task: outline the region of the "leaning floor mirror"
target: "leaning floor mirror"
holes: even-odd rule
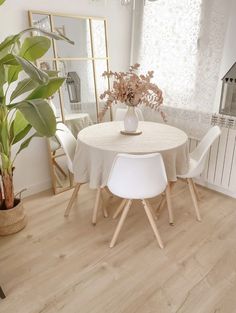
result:
[[[100,99],[100,94],[109,88],[109,80],[102,77],[102,73],[109,70],[108,44],[107,41],[107,22],[105,18],[95,17],[74,16],[63,14],[35,11],[29,11],[29,18],[30,26],[42,29],[46,31],[53,31],[65,36],[74,41],[74,45],[70,45],[65,42],[52,40],[51,46],[44,58],[39,60],[37,65],[42,69],[48,71],[53,70],[57,71],[59,75],[66,78],[64,83],[58,93],[48,100],[56,116],[57,121],[61,121],[67,125],[75,137],[81,129],[90,125],[98,122],[98,115],[104,104]],[[73,187],[73,178],[66,166],[65,155],[56,137],[50,139],[48,143],[53,192],[56,194]],[[108,121],[112,119],[110,110],[104,119]],[[32,31],[33,36],[38,35],[37,31]]]

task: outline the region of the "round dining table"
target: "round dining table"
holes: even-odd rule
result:
[[[179,129],[166,124],[144,121],[139,121],[139,129],[142,133],[139,135],[127,135],[121,134],[123,127],[123,122],[119,121],[108,122],[96,124],[85,128],[79,132],[77,139],[77,145],[73,165],[75,182],[80,183],[89,183],[90,188],[94,189],[106,186],[112,164],[116,155],[119,153],[140,154],[161,153],[165,165],[167,177],[170,182],[177,180],[177,176],[186,173],[189,167],[188,138],[186,133]]]

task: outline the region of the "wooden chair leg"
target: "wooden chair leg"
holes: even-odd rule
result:
[[[151,211],[147,202],[148,201],[142,200],[143,205],[147,216],[150,224],[152,228],[159,245],[163,250],[164,246],[161,238],[159,233],[155,222],[152,215]]]
[[[79,183],[77,183],[75,187],[71,197],[68,205],[65,211],[64,215],[65,217],[69,216],[70,211],[75,200],[80,188],[81,184]]]
[[[170,225],[174,225],[174,220],[172,208],[171,193],[171,188],[169,182],[166,188],[166,198],[168,211],[169,217],[169,223]]]
[[[194,206],[198,222],[199,221],[201,221],[201,218],[198,205],[197,199],[194,189],[194,184],[192,179],[188,178],[187,180],[190,192]]]
[[[132,201],[133,200],[127,200],[127,202],[123,211],[120,219],[118,223],[117,227],[115,231],[112,239],[110,243],[110,248],[113,248],[117,240],[119,234],[126,218],[128,214]]]
[[[164,206],[166,202],[166,197],[164,192],[161,196],[161,200],[158,206],[155,211],[155,215],[158,217],[160,214],[160,213]]]
[[[63,184],[56,170],[55,169],[54,173],[56,180],[57,185],[58,183],[59,188],[63,188]]]
[[[195,183],[193,182],[194,191],[196,196],[197,200],[200,201],[200,197],[198,189]],[[192,181],[193,181],[193,180],[192,179]]]
[[[101,196],[103,204],[102,205],[103,215],[106,219],[108,217],[107,204],[106,202],[105,204],[104,198],[102,193],[101,191]],[[109,199],[108,200],[109,202]]]
[[[0,298],[2,299],[6,298],[6,297],[0,285]]]
[[[92,224],[95,225],[96,225],[97,219],[98,210],[101,196],[101,188],[98,188],[97,191],[96,195],[94,208],[92,218]]]
[[[66,179],[67,175],[62,168],[56,161],[57,160],[53,159],[53,162],[55,166],[59,171]]]
[[[157,216],[152,206],[148,200],[145,200],[145,201],[147,204],[151,212],[154,219],[157,220]]]
[[[115,220],[122,211],[125,205],[128,200],[124,199],[123,199],[118,207],[115,212],[113,216],[113,220],[114,218]]]

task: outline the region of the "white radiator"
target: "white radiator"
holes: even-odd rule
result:
[[[236,119],[229,116],[223,115],[200,112],[174,108],[172,107],[164,107],[164,110],[167,116],[168,123],[185,131],[189,137],[189,148],[190,152],[195,148],[200,140],[212,125],[216,125],[220,126],[222,133],[220,137],[211,148],[209,152],[205,171],[197,181],[198,183],[215,190],[236,198]],[[159,122],[163,122],[159,114],[147,108],[143,108],[144,118],[147,120]]]
[[[205,170],[197,181],[201,184],[234,197],[236,197],[236,120],[230,117],[223,116],[217,115],[212,115],[212,125],[220,125],[222,133],[220,137],[216,141],[211,148],[208,154],[207,162]],[[199,140],[189,137],[189,152],[193,151],[198,144]]]

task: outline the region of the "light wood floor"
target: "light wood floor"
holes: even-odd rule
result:
[[[76,207],[72,208],[70,218],[63,218],[64,209],[72,192],[70,191],[53,197],[49,191],[27,199],[25,205],[29,220],[28,228],[15,235],[0,239],[0,282],[7,296],[6,300],[0,300],[0,313],[7,313],[207,313],[236,313],[236,200],[230,198],[206,189],[200,188],[202,199],[200,204],[203,221],[200,223],[196,221],[189,193],[184,182],[179,182],[175,188],[173,203],[176,223],[174,227],[168,225],[167,209],[163,211],[157,223],[165,245],[164,251],[159,248],[140,203],[134,203],[117,244],[113,249],[107,248],[117,222],[110,218],[104,219],[100,213],[96,227],[90,225],[95,192],[89,190],[87,186],[83,186]],[[112,213],[119,202],[114,198],[111,203]],[[157,203],[156,198],[152,203]]]

